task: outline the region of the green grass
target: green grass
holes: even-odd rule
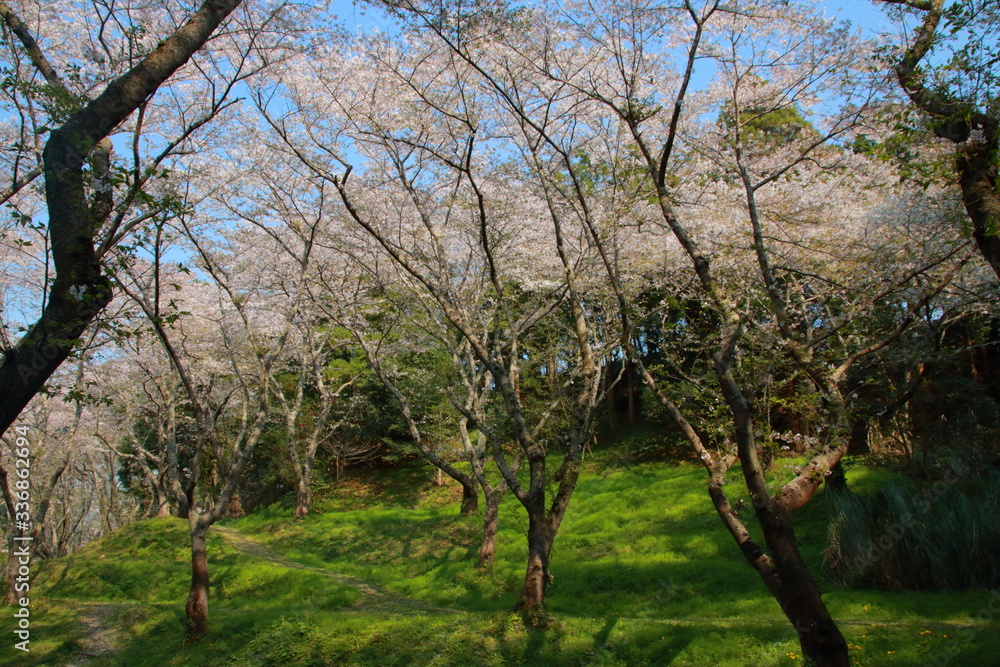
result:
[[[210,634],[201,642],[183,645],[183,607],[189,575],[186,522],[158,519],[126,527],[69,557],[43,564],[35,581],[32,655],[16,664],[62,665],[86,646],[85,620],[102,608],[106,624],[118,630],[119,654],[94,660],[93,665],[659,665],[802,665],[795,634],[716,518],[704,488],[704,472],[693,464],[635,463],[619,450],[591,456],[553,550],[548,608],[555,622],[545,630],[530,630],[509,612],[523,575],[525,517],[513,496],[505,499],[495,570],[489,575],[473,569],[480,529],[478,517],[457,517],[458,485],[441,488],[415,483],[413,471],[392,471],[387,478],[355,480],[321,502],[323,513],[295,523],[288,508],[274,506],[228,525],[284,558],[321,571],[298,569],[245,554],[213,531],[209,544],[211,577]],[[893,593],[833,586],[820,572],[829,514],[822,493],[796,515],[800,545],[821,579],[827,602],[852,646],[852,656],[858,665],[992,664],[999,639],[1000,592]],[[878,488],[885,475],[853,467],[848,474],[854,488]],[[738,501],[738,479],[729,492]],[[371,494],[387,487],[407,490]],[[356,579],[332,578],[327,572]]]

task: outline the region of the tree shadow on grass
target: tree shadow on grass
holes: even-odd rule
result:
[[[668,665],[689,646],[699,629],[693,628],[673,628],[665,629],[659,626],[650,627],[648,623],[626,630],[618,627],[621,621],[620,617],[608,617],[591,636],[589,630],[585,633],[591,640],[587,642],[580,642],[578,637],[574,637],[557,621],[550,627],[528,629],[524,651],[518,660],[519,664],[532,665],[577,664],[602,664],[606,661],[623,662],[627,664]]]
[[[607,559],[595,562],[566,562],[553,564],[554,580],[548,591],[547,607],[552,613],[595,617],[614,616],[655,619],[659,618],[708,619],[719,617],[756,617],[763,615],[783,619],[781,612],[758,577],[740,562],[725,562],[708,564],[704,561],[636,563]]]

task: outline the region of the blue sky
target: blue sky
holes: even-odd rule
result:
[[[872,0],[827,0],[820,5],[825,6],[831,16],[838,16],[864,29],[869,36],[889,30],[893,26],[884,13]],[[333,0],[331,4],[332,12],[338,16],[343,26],[349,29],[367,32],[377,29],[384,32],[391,30],[391,24],[382,14],[365,3],[352,0]]]

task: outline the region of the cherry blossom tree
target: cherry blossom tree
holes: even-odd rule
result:
[[[768,2],[727,5],[711,2],[668,8],[650,3],[589,2],[510,11],[503,4],[405,3],[389,3],[443,43],[493,91],[498,102],[535,140],[524,153],[551,189],[578,211],[617,295],[617,311],[630,332],[632,319],[646,319],[631,291],[629,274],[642,275],[642,265],[621,265],[615,259],[640,257],[609,242],[620,238],[601,229],[601,215],[630,226],[628,235],[642,240],[642,225],[661,227],[673,238],[660,275],[689,275],[700,285],[700,300],[717,321],[710,368],[730,415],[735,454],[712,452],[655,375],[643,367],[643,375],[686,434],[710,474],[709,492],[721,519],[796,628],[805,654],[818,665],[847,665],[847,647],[796,547],[790,513],[809,500],[847,449],[849,416],[842,386],[847,370],[858,360],[893,343],[969,259],[961,242],[935,248],[928,257],[892,256],[908,239],[890,241],[881,258],[868,237],[890,229],[876,209],[888,202],[878,184],[877,167],[844,146],[870,121],[881,82],[869,66],[870,47],[846,30],[798,6]],[[791,373],[800,374],[822,400],[824,435],[793,479],[771,490],[758,455],[751,379],[742,371],[741,353],[751,341],[746,332],[759,328],[781,352]],[[722,489],[728,466],[738,459],[765,542],[757,543]],[[853,327],[888,299],[897,305],[891,325],[870,335]],[[598,207],[593,190],[602,173],[615,174],[623,205]],[[843,257],[828,263],[844,275],[824,274],[814,254],[826,244],[844,249]],[[856,203],[873,207],[836,211],[825,204],[859,190],[878,193]],[[695,85],[697,64],[709,62],[715,76],[708,86]],[[858,266],[887,267],[868,281]],[[631,344],[634,360],[642,367],[641,338]],[[767,311],[755,314],[748,306],[763,302]],[[922,288],[914,284],[917,276],[931,277]],[[858,176],[875,167],[875,181]]]
[[[589,438],[602,387],[602,350],[619,342],[592,299],[601,276],[587,270],[596,259],[584,227],[551,184],[554,174],[545,179],[517,181],[516,170],[504,156],[524,152],[527,164],[545,169],[535,130],[515,118],[494,116],[488,109],[489,91],[473,82],[474,70],[449,55],[448,49],[414,36],[404,50],[380,40],[353,44],[354,55],[343,64],[313,59],[302,66],[313,70],[285,80],[294,111],[270,122],[292,152],[318,176],[337,188],[347,217],[373,241],[472,352],[475,359],[489,374],[507,417],[505,425],[476,422],[467,424],[484,433],[506,485],[527,510],[529,553],[524,585],[517,606],[533,614],[539,610],[549,578],[549,553],[578,478],[583,445]],[[520,367],[526,336],[546,317],[558,318],[571,343],[559,392],[538,409],[528,409],[520,389]],[[517,443],[529,471],[527,486],[517,477],[501,444],[509,439]],[[544,432],[555,411],[564,410],[568,420],[559,435]],[[562,463],[553,476],[546,471],[550,450],[562,453]],[[358,153],[358,177],[340,146],[347,144]],[[551,480],[558,486],[550,501],[546,487]]]
[[[153,94],[206,44],[214,32],[240,4],[240,0],[208,0],[187,18],[178,17],[180,7],[168,2],[142,21],[126,3],[116,9],[73,3],[63,9],[37,2],[23,2],[20,13],[8,3],[0,3],[0,15],[12,40],[7,52],[18,75],[5,98],[13,105],[16,153],[5,200],[9,201],[39,174],[44,174],[45,224],[37,230],[45,241],[40,260],[46,266],[46,278],[25,317],[38,319],[15,340],[6,339],[0,374],[1,393],[0,432],[6,430],[64,359],[92,320],[111,301],[111,285],[105,273],[108,253],[145,219],[170,207],[145,196],[152,180],[161,173],[166,159],[224,107],[233,85],[259,64],[248,58],[245,39],[242,61],[236,60],[221,88],[211,92],[224,68],[222,62],[204,77],[197,68],[185,70],[192,85],[200,78],[210,92],[195,91],[205,102],[183,102],[178,123],[163,143],[143,143],[142,133]],[[113,159],[112,136],[131,121],[133,165],[123,168]],[[80,21],[94,30],[90,43],[78,40]],[[19,218],[27,223],[42,206],[30,206]],[[152,16],[160,20],[155,33],[144,33]],[[227,34],[235,45],[241,41],[238,28]],[[3,326],[10,327],[16,321],[5,311]],[[36,140],[46,130],[50,134],[43,147]]]
[[[657,13],[627,9],[621,20],[626,36],[620,41],[602,40],[599,45],[630,64],[613,79],[578,84],[581,89],[612,107],[636,143],[662,219],[688,257],[707,301],[721,323],[712,365],[720,392],[731,413],[736,452],[765,543],[758,545],[730,503],[723,487],[729,460],[711,452],[650,372],[644,374],[688,437],[710,474],[709,491],[720,517],[798,632],[804,654],[818,665],[847,665],[847,649],[796,546],[791,513],[808,501],[846,451],[849,438],[843,379],[851,364],[895,341],[932,297],[942,290],[968,257],[960,245],[942,250],[925,265],[909,266],[894,276],[878,275],[878,287],[864,285],[855,269],[871,257],[852,257],[842,266],[855,268],[853,279],[819,272],[809,251],[822,246],[850,248],[859,234],[871,233],[845,216],[855,212],[824,209],[826,187],[858,188],[850,179],[865,171],[852,165],[853,156],[838,144],[863,122],[877,84],[866,71],[865,48],[842,28],[809,15],[803,7],[748,3],[739,12],[711,3],[698,8],[687,5],[689,45],[683,77],[671,86],[674,99],[669,120],[658,109],[659,97],[643,85],[660,78],[652,58],[642,57],[650,31],[660,29]],[[766,295],[771,344],[787,356],[792,371],[803,375],[822,399],[826,425],[820,442],[794,477],[773,490],[764,475],[755,434],[757,420],[747,379],[739,368],[739,352],[752,325],[738,289],[726,284],[724,262],[717,262],[719,242],[696,210],[684,203],[695,198],[691,166],[702,173],[698,207],[728,222],[727,243],[752,250],[756,282],[752,289]],[[709,124],[682,117],[695,58],[711,56],[719,72],[701,103],[717,100],[719,121]],[[867,339],[848,326],[889,298],[899,305],[899,313],[889,329]],[[958,256],[927,289],[908,292],[913,277]],[[794,122],[797,113],[808,114],[813,122]],[[830,286],[848,285],[834,298]],[[846,296],[853,306],[838,312]],[[744,232],[733,223],[749,220]],[[749,235],[734,242],[733,233]],[[837,238],[836,227],[849,238]]]
[[[189,636],[200,637],[207,631],[208,593],[209,582],[206,539],[209,528],[232,510],[238,484],[269,422],[272,376],[287,344],[306,295],[305,282],[312,250],[307,244],[298,257],[296,291],[278,305],[266,298],[277,288],[270,266],[280,266],[281,250],[241,243],[247,233],[237,230],[213,241],[198,238],[187,226],[188,238],[197,252],[197,264],[211,282],[182,281],[182,276],[164,274],[158,261],[144,274],[131,267],[125,269],[128,281],[119,280],[119,288],[142,309],[183,388],[187,403],[194,416],[194,448],[186,490],[179,483],[177,454],[167,457],[175,499],[188,498],[187,515],[190,528],[192,556],[192,581],[186,609]],[[203,469],[209,458],[217,488],[204,488]],[[191,345],[207,345],[216,349],[198,355]],[[165,288],[181,291],[169,299]]]
[[[246,236],[240,242],[246,246],[276,248],[270,268],[273,284],[267,289],[276,309],[282,300],[300,299],[286,351],[270,377],[271,389],[284,418],[290,464],[296,481],[295,518],[300,519],[309,514],[313,471],[320,446],[329,441],[350,416],[352,400],[345,396],[360,375],[359,363],[345,363],[338,369],[333,357],[353,344],[348,333],[333,325],[319,298],[311,292],[304,298],[299,294],[315,283],[316,264],[321,263],[326,273],[336,273],[340,281],[347,280],[348,273],[336,253],[324,249],[331,206],[330,187],[278,153],[244,155],[241,175],[227,188],[221,188],[213,195],[235,219],[246,224]],[[350,295],[328,283],[322,297],[342,305]],[[248,136],[253,136],[254,128],[247,127]],[[266,145],[266,138],[259,138],[260,145]]]
[[[26,413],[25,436],[31,451],[27,467],[9,462],[19,448],[5,438],[0,463],[0,487],[9,521],[4,531],[8,539],[7,568],[5,572],[5,595],[8,603],[22,595],[16,595],[13,587],[19,559],[15,554],[15,546],[23,556],[25,548],[32,558],[50,558],[65,555],[78,546],[121,525],[132,514],[117,493],[116,465],[106,457],[95,434],[102,429],[101,419],[106,405],[96,386],[99,377],[94,371],[94,357],[100,353],[96,339],[105,337],[93,331],[72,362],[53,377],[47,392],[31,403]],[[30,501],[22,503],[25,489]],[[27,515],[27,521],[13,520]],[[24,455],[15,459],[25,461]]]
[[[508,484],[502,479],[495,481],[487,471],[492,458],[484,430],[470,429],[469,424],[487,425],[486,410],[493,392],[491,375],[476,359],[466,339],[455,335],[455,331],[439,318],[402,274],[396,274],[394,280],[386,280],[372,263],[366,264],[355,255],[354,264],[365,267],[365,274],[375,289],[369,287],[367,303],[355,301],[354,309],[341,309],[336,318],[351,331],[379,379],[397,402],[413,443],[426,460],[463,486],[463,495],[459,513],[467,516],[478,509],[478,489],[482,489],[485,500],[482,540],[476,566],[488,570],[492,566],[499,523],[499,506]],[[434,421],[434,415],[419,415],[413,404],[428,403],[427,397],[444,394],[449,397],[454,413],[444,415],[445,426],[438,426],[438,435],[453,424],[459,435],[461,456],[470,466],[470,474],[458,469],[448,454],[435,447],[424,433],[423,422]],[[443,378],[441,368],[419,368],[413,359],[434,358],[435,354],[446,357],[450,364]],[[508,465],[515,477],[521,462],[519,457]],[[430,408],[439,411],[441,406],[431,404]],[[483,294],[469,302],[482,301]],[[382,296],[373,299],[372,291]]]

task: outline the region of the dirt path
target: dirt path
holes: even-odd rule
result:
[[[229,544],[245,554],[281,567],[317,573],[341,584],[355,589],[363,594],[363,598],[352,605],[355,609],[385,613],[455,613],[454,610],[437,607],[391,592],[372,582],[320,568],[308,566],[283,557],[258,540],[240,533],[231,527],[213,527]],[[117,604],[78,602],[74,604],[79,611],[78,621],[83,627],[83,635],[79,641],[80,649],[71,662],[66,663],[66,667],[81,667],[96,659],[112,656],[118,649],[120,633],[112,619],[130,605]]]
[[[108,621],[110,617],[120,612],[126,605],[99,603],[91,603],[79,602],[77,607],[80,611],[79,620],[84,627],[84,635],[80,641],[81,648],[76,657],[65,667],[79,667],[87,664],[94,659],[116,653],[119,635],[118,630]]]
[[[229,527],[213,527],[229,544],[248,555],[282,567],[316,573],[357,590],[365,596],[353,605],[356,609],[386,613],[407,612],[436,613],[455,613],[455,610],[438,607],[391,592],[372,582],[348,575],[340,574],[321,568],[309,566],[284,558],[259,540],[245,535]]]

